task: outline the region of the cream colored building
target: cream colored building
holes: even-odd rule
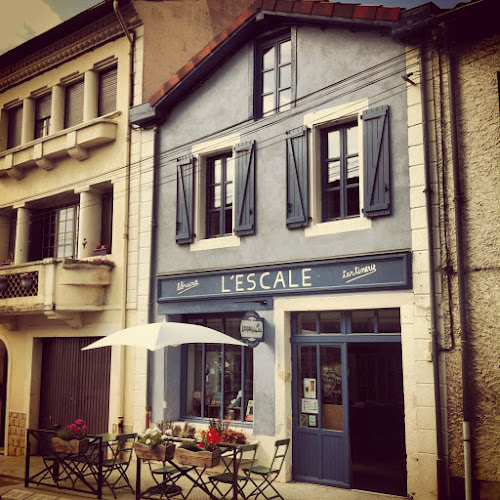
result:
[[[200,49],[242,9],[247,2],[192,1],[158,2],[122,0],[118,2],[105,1],[0,57],[0,450],[11,455],[24,455],[26,429],[71,423],[58,417],[55,410],[67,409],[67,420],[84,417],[93,431],[115,430],[122,416],[126,430],[140,431],[144,428],[146,398],[147,356],[145,350],[120,348],[80,352],[82,346],[125,327],[149,321],[151,219],[152,215],[153,130],[132,130],[128,123],[128,106],[143,103],[151,92],[191,54]],[[28,274],[32,282],[21,281]]]

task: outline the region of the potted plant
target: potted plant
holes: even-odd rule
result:
[[[23,288],[30,289],[33,284],[33,277],[28,273],[22,273],[20,276],[21,281],[21,285]]]
[[[89,440],[85,436],[87,431],[87,427],[85,423],[82,419],[76,419],[74,423],[65,426],[64,428],[57,431],[57,435],[51,439],[53,450],[60,453],[77,454],[85,453],[87,451],[89,444]]]
[[[146,460],[155,460],[164,462],[173,458],[175,453],[175,443],[168,443],[168,436],[161,433],[160,429],[156,427],[145,430],[143,434],[139,436],[138,440],[134,445],[135,452],[137,457]]]
[[[96,255],[105,255],[109,253],[110,246],[105,244],[97,244],[93,252],[95,256]]]
[[[208,432],[202,431],[198,445],[194,442],[183,442],[176,450],[176,457],[179,462],[184,465],[191,465],[210,468],[219,465],[221,456],[221,451],[217,445],[222,441],[220,435],[215,429],[211,428]]]

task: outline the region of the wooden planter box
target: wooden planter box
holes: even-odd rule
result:
[[[164,462],[170,460],[174,457],[176,447],[174,443],[169,443],[166,445],[160,445],[152,446],[141,443],[134,443],[134,449],[137,457],[146,460],[151,460],[160,461]]]
[[[187,449],[181,448],[177,448],[175,454],[176,459],[183,465],[190,465],[210,468],[219,465],[221,456],[221,450],[217,449],[213,452],[202,450],[204,451],[192,451]]]
[[[59,453],[76,454],[81,454],[85,453],[88,449],[89,445],[89,440],[86,438],[80,439],[64,440],[58,437],[51,437],[51,444],[54,451]]]

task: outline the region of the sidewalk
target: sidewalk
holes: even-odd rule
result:
[[[64,500],[80,500],[84,498],[97,498],[93,495],[46,487],[37,487],[31,484],[29,488],[24,488],[24,470],[25,464],[24,457],[8,457],[0,454],[0,500],[53,500],[57,499]],[[282,495],[285,500],[401,500],[403,497],[363,491],[329,487],[308,483],[293,482],[289,483],[275,483],[276,488]],[[129,490],[124,489],[117,491],[118,500],[135,500],[135,495]],[[141,476],[144,480],[142,490],[154,484],[147,469],[143,468]],[[189,495],[189,500],[207,500],[208,496],[200,491],[194,491]],[[128,475],[131,483],[135,488],[135,462],[128,468]],[[114,500],[110,491],[106,488],[103,492],[103,500]],[[182,487],[184,483],[179,483]]]

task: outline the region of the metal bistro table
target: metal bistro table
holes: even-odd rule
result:
[[[56,431],[28,429],[27,434],[27,442],[25,462],[25,474],[24,483],[26,488],[33,484],[54,487],[96,495],[98,499],[102,499],[103,473],[103,460],[105,456],[108,444],[117,437],[113,434],[87,435],[88,446],[77,452],[57,451],[51,443],[51,439],[56,436]],[[30,474],[32,445],[36,443],[37,447],[36,453],[40,455],[42,462],[42,469]]]

